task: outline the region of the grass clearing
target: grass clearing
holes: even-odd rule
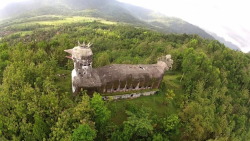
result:
[[[53,28],[57,28],[61,26],[79,23],[98,22],[109,25],[113,25],[118,23],[116,22],[108,21],[104,19],[100,18],[89,17],[85,16],[68,16],[48,15],[42,15],[44,16],[39,16],[22,19],[18,19],[11,21],[6,21],[6,23],[2,23],[0,24],[0,28],[4,31],[9,32],[7,31],[11,31],[13,32],[7,35],[9,35],[16,34],[14,35],[21,34],[20,36],[28,35],[32,34],[34,30],[49,30]],[[108,35],[111,36],[116,36],[114,35]],[[106,32],[109,34],[111,33]]]
[[[179,112],[178,107],[178,103],[179,99],[183,96],[180,96],[183,94],[179,80],[180,74],[176,72],[170,72],[167,72],[163,79],[163,83],[165,83],[167,87],[167,89],[173,90],[175,94],[174,98],[171,102],[167,103],[165,93],[159,92],[157,94],[149,96],[143,96],[138,98],[132,99],[116,100],[107,102],[108,106],[108,107],[111,111],[112,115],[111,114],[111,119],[115,124],[120,125],[127,119],[126,110],[134,106],[134,107],[138,108],[142,108],[142,107],[150,110],[153,115],[157,115],[160,117],[166,116],[167,115],[176,114]]]
[[[171,102],[167,103],[166,101],[166,97],[165,93],[159,92],[158,91],[155,95],[147,96],[143,96],[138,98],[132,99],[128,99],[118,100],[108,101],[107,104],[108,108],[110,109],[112,114],[111,117],[111,121],[118,125],[121,125],[127,118],[126,110],[127,110],[134,107],[137,108],[145,108],[149,110],[150,110],[153,115],[157,115],[160,117],[166,116],[167,115],[176,114],[180,111],[179,110],[178,108],[180,103],[177,101],[181,101],[180,98],[181,100],[183,94],[181,86],[179,79],[180,79],[181,75],[180,73],[174,72],[168,71],[170,72],[167,72],[163,79],[163,84],[164,82],[167,88],[168,89],[173,90],[175,94],[174,98]],[[62,91],[72,93],[71,90],[71,76],[70,78],[71,71],[67,70],[60,70],[56,73],[58,74],[66,74],[66,76],[64,77],[56,76],[57,85],[61,90]]]
[[[71,82],[71,71],[67,70],[58,70],[55,77],[56,77],[56,84],[59,89],[60,87],[60,91],[63,92],[67,92],[72,93]]]
[[[34,18],[34,21],[33,21],[22,23],[15,25],[14,26],[35,25],[33,24],[46,25],[53,26],[57,26],[65,24],[79,23],[92,22],[96,21],[99,22],[106,24],[116,24],[116,22],[107,21],[103,19],[99,18],[89,17],[73,16],[70,17],[62,16],[49,15],[45,16],[47,17],[43,16],[39,18],[45,17],[43,18],[48,18],[49,16],[56,17],[59,19],[47,20],[44,21],[40,20],[35,20],[38,18]]]
[[[20,34],[20,36],[22,36],[31,35],[32,33],[32,31],[19,31],[21,32],[16,32],[16,34]]]

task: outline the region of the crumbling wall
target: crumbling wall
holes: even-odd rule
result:
[[[147,65],[138,65],[118,64],[113,64],[115,65],[110,65],[98,68],[96,70],[98,74],[101,81],[102,85],[99,92],[102,93],[125,92],[130,91],[149,89],[154,89],[158,88],[163,77],[164,73],[164,69],[159,66],[155,64]]]
[[[173,61],[170,54],[162,57],[158,60],[157,64],[151,64],[147,65],[143,64],[134,65],[126,64],[115,64],[93,69],[92,66],[92,59],[93,55],[92,51],[90,47],[90,42],[87,46],[85,43],[81,44],[79,42],[79,46],[64,51],[71,54],[71,56],[66,56],[74,61],[74,68],[72,71],[72,89],[74,94],[77,94],[81,89],[88,90],[88,92],[92,93],[95,91],[105,94],[107,93],[126,92],[131,92],[140,90],[151,89],[157,89],[161,82],[165,71],[170,69],[172,67]],[[143,94],[137,94],[117,96],[117,98],[136,97],[143,95],[150,95],[151,93],[146,92]]]
[[[137,98],[141,96],[147,96],[156,94],[157,91],[147,91],[149,92],[144,92],[134,93],[121,95],[107,96],[103,96],[103,99],[106,100],[110,99],[114,100],[125,99],[130,99]]]

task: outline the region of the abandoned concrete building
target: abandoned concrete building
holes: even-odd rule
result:
[[[127,64],[114,64],[101,67],[97,68],[92,68],[92,62],[93,64],[92,56],[93,58],[93,53],[91,49],[91,45],[83,43],[83,44],[78,43],[78,46],[64,51],[72,55],[67,57],[72,59],[74,63],[74,68],[72,71],[72,87],[73,95],[76,95],[81,89],[89,91],[88,93],[98,92],[104,95],[113,94],[114,98],[116,99],[134,97],[138,97],[142,95],[150,95],[155,93],[155,89],[159,87],[163,77],[165,71],[170,69],[172,67],[173,61],[171,58],[171,55],[167,55],[159,59],[156,64],[139,64],[135,65]],[[116,92],[128,92],[129,94],[120,95],[114,96]],[[149,90],[142,93],[137,93],[134,91],[139,91],[142,90]]]

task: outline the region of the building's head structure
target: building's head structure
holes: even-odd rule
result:
[[[83,44],[78,43],[78,46],[64,51],[71,54],[68,58],[72,59],[74,63],[74,68],[72,71],[72,91],[75,96],[81,89],[86,90],[90,93],[92,93],[95,91],[104,94],[119,92],[131,92],[139,90],[149,90],[157,89],[160,85],[165,71],[169,70],[172,67],[173,61],[171,58],[171,55],[167,55],[159,59],[156,64],[146,64],[148,65],[142,64],[133,65],[127,64],[114,64],[101,67],[97,68],[92,68],[92,63],[93,63],[92,59],[93,55],[91,48],[91,43],[87,44],[83,43]]]

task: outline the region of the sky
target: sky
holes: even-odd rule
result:
[[[147,8],[166,15],[166,16],[177,17],[182,19],[190,23],[198,26],[206,30],[214,33],[222,37],[226,40],[231,42],[240,47],[243,52],[246,52],[250,51],[250,20],[249,16],[250,10],[249,0],[119,0],[117,1],[128,3]]]
[[[250,20],[249,16],[250,10],[250,6],[248,0],[119,0],[117,1],[128,3],[147,8],[166,15],[166,16],[177,17],[182,19],[190,23],[198,26],[206,30],[217,34],[218,35],[240,47],[243,52],[247,52],[250,51]],[[9,3],[13,2],[24,1],[26,0],[0,0],[0,10]]]
[[[22,1],[26,1],[24,0],[0,0],[0,9],[4,8],[7,4],[14,2]]]

